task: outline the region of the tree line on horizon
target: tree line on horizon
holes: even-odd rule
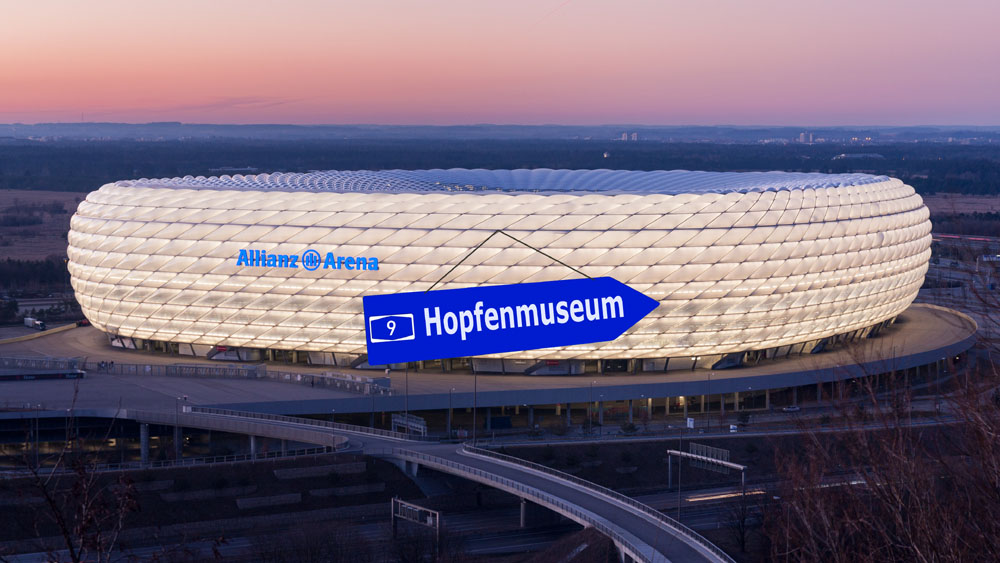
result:
[[[264,172],[304,172],[312,170],[467,168],[508,169],[513,168],[622,169],[645,170],[674,169],[720,171],[788,171],[834,173],[858,172],[887,175],[902,179],[923,194],[943,192],[984,195],[1000,195],[1000,146],[927,143],[904,143],[863,146],[830,143],[815,145],[624,142],[585,140],[369,140],[264,141],[223,139],[145,142],[135,141],[106,141],[4,142],[0,151],[0,189],[51,190],[88,192],[115,180]],[[847,153],[848,158],[834,158]]]

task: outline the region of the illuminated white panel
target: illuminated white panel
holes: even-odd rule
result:
[[[611,276],[662,302],[661,306],[615,342],[502,355],[545,359],[706,356],[800,343],[865,327],[895,316],[910,305],[923,281],[930,254],[930,224],[926,208],[912,188],[895,179],[860,174],[724,173],[669,171],[645,172],[594,170],[396,170],[132,180],[105,185],[82,202],[72,220],[69,236],[69,268],[81,309],[97,328],[115,334],[176,342],[365,354],[361,295],[425,290],[496,229],[503,229],[591,276]],[[487,242],[437,287],[441,289],[575,278],[578,274],[500,235]],[[276,268],[236,266],[240,248],[299,256],[310,247],[323,255],[378,258],[379,270]]]

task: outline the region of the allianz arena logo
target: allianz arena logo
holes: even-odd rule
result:
[[[283,268],[296,269],[301,268],[311,272],[321,268],[337,270],[343,269],[350,270],[379,270],[378,258],[370,257],[338,256],[331,252],[327,252],[325,256],[313,249],[308,249],[300,254],[277,254],[258,249],[241,249],[237,259],[237,266],[252,267]]]

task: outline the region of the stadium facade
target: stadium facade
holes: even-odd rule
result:
[[[531,373],[578,373],[595,364],[598,370],[658,371],[733,366],[759,358],[818,351],[833,341],[869,337],[910,305],[922,284],[930,256],[931,224],[921,198],[900,180],[863,174],[759,173],[580,170],[457,170],[319,172],[129,180],[105,185],[80,204],[69,231],[69,267],[73,286],[85,316],[116,345],[227,359],[277,359],[366,367],[362,295],[426,290],[439,280],[441,289],[566,279],[587,275],[612,277],[661,302],[660,306],[621,337],[609,342],[446,361],[441,367]],[[514,238],[489,236],[500,229]]]

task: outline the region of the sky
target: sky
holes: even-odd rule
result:
[[[1000,117],[1000,3],[996,0],[602,0],[282,0],[0,0],[0,122],[180,121],[193,123],[398,124],[600,124],[697,125],[999,125]]]

